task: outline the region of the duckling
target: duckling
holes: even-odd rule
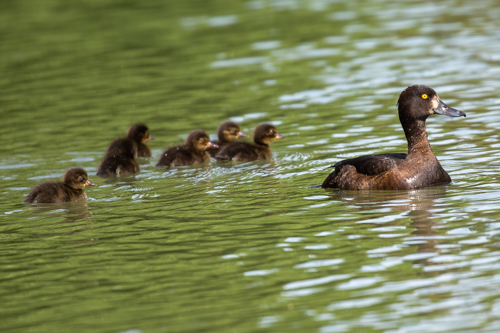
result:
[[[211,156],[211,157],[215,157],[219,151],[223,149],[227,145],[239,138],[245,138],[249,136],[242,132],[240,126],[236,123],[232,121],[226,121],[219,126],[218,131],[218,141],[212,141],[220,147],[218,148],[208,148],[207,151]]]
[[[194,130],[188,136],[184,145],[171,147],[163,152],[160,159],[157,164],[157,166],[165,166],[170,167],[199,164],[210,161],[210,155],[206,150],[209,148],[217,148],[218,146],[210,141],[208,134],[202,130]]]
[[[448,106],[442,101],[434,89],[424,85],[414,85],[407,88],[401,93],[397,103],[399,118],[408,143],[408,154],[398,153],[375,155],[367,155],[356,158],[340,161],[334,165],[335,169],[325,180],[322,185],[323,188],[338,188],[344,190],[406,190],[451,183],[451,178],[441,165],[434,154],[429,143],[425,125],[426,119],[431,115],[436,114],[454,117],[467,116],[463,112]]]
[[[109,177],[124,174],[130,174],[139,172],[140,168],[138,163],[135,159],[137,156],[137,146],[135,142],[127,138],[120,138],[113,141],[109,146],[103,159],[98,168],[97,175],[103,177]]]
[[[149,130],[147,126],[142,124],[137,124],[130,127],[128,132],[127,137],[135,142],[137,146],[138,153],[138,157],[152,157],[151,150],[146,144],[149,140],[154,140],[155,138],[151,136]]]
[[[270,124],[261,124],[254,129],[254,143],[240,142],[234,142],[227,145],[216,155],[216,159],[221,160],[230,160],[246,162],[250,161],[268,159],[272,158],[272,150],[268,145],[277,139],[283,139],[285,137],[278,133],[276,127]]]
[[[34,187],[28,195],[23,203],[27,204],[30,203],[55,203],[75,201],[80,201],[86,199],[88,194],[82,189],[86,186],[96,186],[96,184],[90,181],[88,178],[87,172],[81,168],[72,168],[67,170],[63,177],[63,181],[57,181],[41,183]]]

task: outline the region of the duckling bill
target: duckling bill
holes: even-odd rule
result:
[[[272,150],[269,146],[275,139],[281,139],[286,138],[280,134],[279,134],[275,126],[271,124],[261,124],[254,129],[254,143],[240,142],[233,142],[224,146],[216,156],[216,159],[221,160],[231,160],[245,162],[259,160],[270,159],[272,156]]]
[[[32,189],[23,203],[27,204],[30,203],[56,203],[78,201],[84,200],[87,198],[87,194],[83,189],[87,186],[96,186],[96,184],[90,181],[88,178],[87,172],[81,168],[72,168],[67,171],[63,177],[63,181],[57,181],[41,183]]]
[[[425,124],[426,119],[431,115],[436,114],[454,117],[466,116],[466,114],[445,104],[433,89],[424,85],[415,85],[407,88],[401,93],[397,103],[399,118],[405,133],[408,144],[408,154],[400,153],[361,156],[357,158],[340,161],[334,165],[335,169],[325,180],[322,185],[323,188],[337,188],[345,190],[406,190],[451,183],[451,178],[441,165],[432,151],[427,135]]]
[[[202,130],[194,130],[188,136],[184,145],[171,147],[163,152],[156,166],[164,166],[169,167],[193,165],[204,163],[210,161],[210,155],[207,151],[208,148],[217,148],[218,146],[210,141],[208,134]]]

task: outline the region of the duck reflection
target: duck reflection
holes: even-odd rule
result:
[[[69,235],[89,230],[89,225],[93,224],[92,220],[93,216],[90,210],[87,202],[67,202],[69,203],[38,204],[32,208],[33,214],[42,218],[40,223],[37,227],[44,231],[36,236],[38,237],[45,237]]]
[[[339,200],[362,211],[367,211],[384,207],[403,212],[408,211],[407,217],[412,221],[409,226],[412,230],[410,239],[406,239],[404,243],[418,246],[416,253],[433,252],[440,252],[435,246],[439,244],[437,239],[432,237],[436,235],[436,230],[434,227],[435,220],[432,216],[441,204],[438,202],[446,196],[447,186],[437,186],[406,191],[338,191],[332,192],[332,198]],[[400,220],[384,223],[384,226],[393,225],[401,225]],[[425,259],[425,265],[429,264]]]

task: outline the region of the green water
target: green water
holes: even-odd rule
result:
[[[497,332],[500,322],[500,196],[499,185],[500,128],[500,4],[495,0],[394,1],[384,0],[150,1],[110,0],[62,1],[4,0],[0,5],[0,181],[0,332],[322,332]],[[321,183],[330,171],[324,169],[338,160],[367,153],[406,152],[406,142],[396,114],[396,102],[400,91],[410,84],[425,84],[435,88],[446,103],[467,113],[467,118],[430,117],[427,125],[432,148],[452,178],[453,184],[408,192],[344,192],[309,187]],[[273,142],[274,160],[248,163],[217,164],[161,170],[154,166],[163,149],[182,142],[191,129],[203,128],[215,138],[217,126],[228,118],[239,122],[246,134],[261,122],[273,122],[286,139]],[[141,173],[131,177],[104,180],[94,175],[109,141],[124,135],[131,124],[145,122],[157,140],[150,142],[154,158],[141,160]],[[42,181],[60,178],[68,167],[83,166],[98,187],[88,189],[87,202],[28,206],[21,204],[30,188]]]

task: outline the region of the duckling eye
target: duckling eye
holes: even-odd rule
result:
[[[428,95],[427,94],[423,94],[420,96],[424,99],[427,99],[428,97]]]
[[[198,141],[201,143],[205,143],[205,139],[203,138],[202,138]]]
[[[268,132],[272,135],[275,135],[275,131],[274,130],[270,130],[270,132]]]
[[[81,176],[78,177],[79,182],[83,182],[84,180],[85,179]]]

